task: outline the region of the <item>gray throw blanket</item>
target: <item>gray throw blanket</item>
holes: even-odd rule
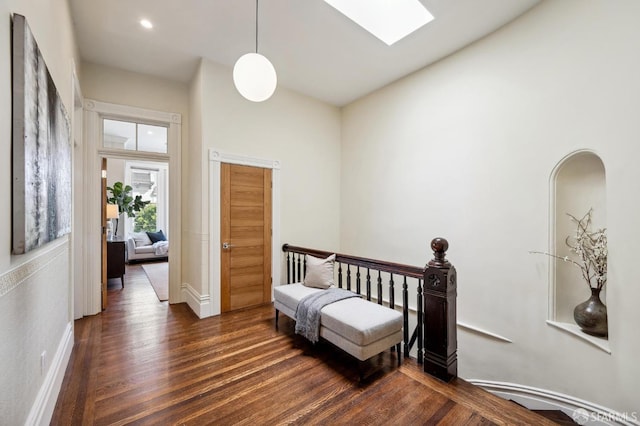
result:
[[[320,320],[321,315],[320,312],[323,307],[329,304],[352,297],[360,297],[357,293],[337,288],[330,288],[325,290],[303,297],[298,304],[296,311],[296,321],[295,332],[305,337],[313,343],[315,343],[319,340]]]

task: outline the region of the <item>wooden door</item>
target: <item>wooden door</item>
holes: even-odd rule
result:
[[[101,263],[101,277],[102,311],[107,308],[107,245],[106,230],[106,223],[107,219],[106,214],[106,202],[107,196],[106,192],[107,182],[107,159],[103,157],[102,162],[101,198],[101,222],[102,226],[101,243],[101,252],[102,256]]]
[[[271,170],[254,167],[228,164],[222,163],[221,169],[221,311],[225,312],[271,302],[271,247],[272,203]]]

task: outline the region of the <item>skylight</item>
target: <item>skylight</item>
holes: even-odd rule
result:
[[[369,32],[390,46],[418,29],[434,19],[433,15],[425,8],[419,0],[323,0]]]

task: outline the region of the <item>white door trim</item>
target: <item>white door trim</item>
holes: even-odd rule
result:
[[[272,170],[272,297],[273,299],[273,286],[280,283],[281,267],[280,244],[280,202],[281,198],[280,177],[280,160],[270,160],[225,153],[211,147],[209,151],[209,225],[210,233],[209,284],[210,308],[202,312],[202,317],[219,315],[221,311],[221,284],[220,280],[221,274],[220,260],[221,252],[221,232],[220,225],[221,213],[220,206],[221,188],[221,177],[220,172],[222,163],[253,166]]]
[[[84,161],[86,146],[83,136],[83,107],[84,101],[75,63],[72,59],[72,91],[73,107],[71,111],[71,117],[72,141],[73,145],[72,154],[73,171],[72,212],[73,233],[71,238],[70,263],[70,274],[73,284],[70,290],[70,309],[72,308],[70,315],[70,320],[79,319],[87,313],[87,300],[85,296],[86,270],[86,264],[87,254],[84,242],[84,198],[83,194],[84,178],[86,169]]]
[[[86,246],[89,253],[100,253],[101,232],[102,226],[100,217],[101,195],[100,187],[101,181],[100,157],[169,162],[169,186],[169,232],[171,236],[171,247],[169,253],[169,303],[178,303],[183,302],[181,295],[181,209],[182,205],[181,192],[181,114],[158,111],[85,99],[85,140],[87,144],[85,192],[85,221],[87,233]],[[131,121],[155,123],[168,126],[168,154],[143,153],[101,147],[102,135],[102,121],[104,117],[126,119]],[[87,258],[88,267],[86,284],[87,314],[95,314],[101,311],[101,278],[100,274],[101,262],[100,256],[92,255]]]

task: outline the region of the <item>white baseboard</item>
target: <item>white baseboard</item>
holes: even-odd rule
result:
[[[598,425],[639,425],[640,411],[620,413],[602,406],[570,396],[556,392],[512,383],[470,379],[464,379],[469,382],[505,399],[514,401],[532,410],[559,410],[571,417],[579,424]]]
[[[183,283],[181,288],[182,296],[182,300],[185,300],[187,304],[191,309],[200,319],[213,316],[213,311],[210,296],[206,295],[201,295],[191,286],[187,283]]]
[[[49,425],[52,417],[73,347],[74,343],[74,333],[73,322],[69,322],[66,327],[51,364],[46,376],[28,416],[25,425]]]

